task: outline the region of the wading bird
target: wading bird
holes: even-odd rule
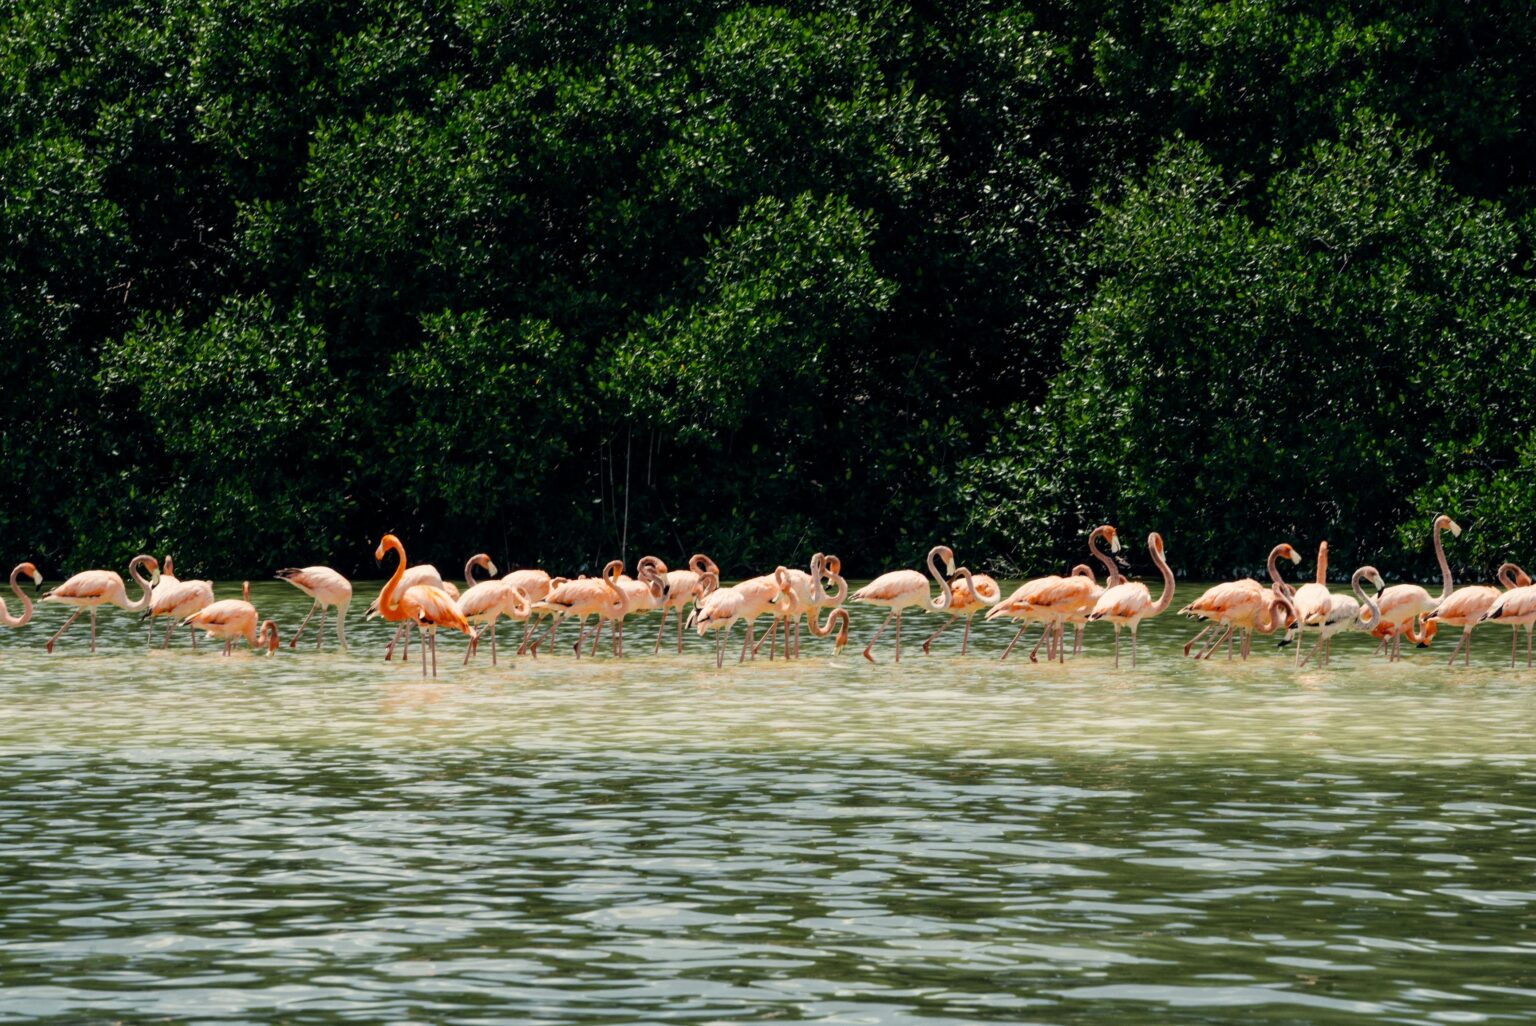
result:
[[[1308,624],[1320,624],[1326,621],[1334,597],[1327,587],[1328,546],[1326,540],[1319,543],[1315,580],[1302,585],[1295,591],[1294,602],[1298,618],[1295,633],[1296,652],[1295,661],[1298,666],[1302,664],[1303,633]]]
[[[527,620],[530,614],[530,603],[525,593],[505,577],[477,582],[473,578],[474,567],[480,566],[493,576],[498,571],[487,554],[481,553],[470,558],[465,567],[466,590],[457,600],[458,609],[469,623],[483,625],[472,637],[465,651],[464,664],[476,653],[480,637],[488,626],[491,642],[491,658],[493,666],[497,665],[496,621],[503,616],[513,620]]]
[[[872,648],[894,616],[895,622],[895,662],[900,662],[901,615],[904,609],[915,606],[930,611],[944,611],[953,600],[948,578],[957,572],[952,550],[942,544],[930,549],[926,562],[930,577],[939,585],[940,593],[937,599],[930,598],[929,580],[917,571],[905,569],[885,573],[849,597],[849,601],[886,607],[891,610],[864,650],[864,657],[873,663]],[[940,556],[945,560],[945,572],[941,575],[935,563]]]
[[[256,609],[250,602],[250,588],[248,580],[242,584],[242,599],[216,601],[185,618],[179,625],[203,630],[206,636],[225,641],[223,656],[231,655],[235,641],[244,638],[252,650],[264,648],[269,656],[276,652],[279,644],[278,629],[272,620],[259,621]]]
[[[302,568],[283,568],[276,573],[275,578],[286,581],[313,599],[312,607],[289,643],[289,647],[294,648],[313,614],[319,610],[321,619],[317,628],[317,650],[323,646],[324,622],[327,608],[336,607],[336,630],[339,647],[346,651],[345,618],[353,593],[351,583],[340,573],[326,566],[309,566]]]
[[[1095,582],[1092,568],[1079,563],[1068,576],[1049,575],[1025,582],[1006,599],[994,605],[985,616],[988,621],[1001,616],[1023,622],[999,660],[1005,660],[1031,623],[1044,624],[1040,637],[1029,655],[1030,662],[1037,662],[1038,651],[1042,643],[1047,644],[1047,662],[1060,658],[1064,662],[1063,624],[1069,616],[1079,612],[1090,613],[1094,607],[1096,592],[1101,592]]]
[[[701,553],[697,553],[690,557],[687,569],[666,571],[665,576],[665,598],[661,608],[662,614],[653,654],[658,653],[669,614],[675,612],[677,627],[676,645],[678,654],[683,651],[684,606],[690,602],[697,602],[701,583],[706,572],[712,572],[718,582],[719,569],[712,559]]]
[[[123,579],[116,572],[107,570],[89,570],[74,575],[42,598],[41,602],[54,602],[75,607],[75,611],[45,645],[46,651],[51,652],[58,639],[87,607],[91,613],[91,635],[90,652],[95,653],[97,610],[101,605],[110,604],[129,612],[142,612],[151,604],[154,585],[160,577],[158,562],[152,555],[139,554],[129,562],[129,575],[142,591],[140,599],[129,601]],[[148,567],[152,576],[146,580],[138,575],[139,566]]]
[[[446,592],[452,600],[458,597],[458,589],[450,582],[445,581],[436,567],[430,564],[419,564],[406,568],[397,590],[403,592],[418,586],[434,587]],[[402,621],[386,650],[385,660],[390,662],[394,649],[404,636],[404,647],[402,651],[402,661],[407,661],[409,656],[409,624]],[[382,596],[378,597],[365,609],[364,618],[368,620],[380,615],[379,607]]]
[[[1435,518],[1432,531],[1433,543],[1442,576],[1442,589],[1439,597],[1432,597],[1422,586],[1409,584],[1394,585],[1386,589],[1378,596],[1379,620],[1371,623],[1372,628],[1384,627],[1389,629],[1380,647],[1386,649],[1389,661],[1401,660],[1400,644],[1403,634],[1408,632],[1415,643],[1426,644],[1432,638],[1435,629],[1433,621],[1425,622],[1422,634],[1414,635],[1413,630],[1417,622],[1450,596],[1454,590],[1452,575],[1444,550],[1441,534],[1443,529],[1448,529],[1458,538],[1462,530],[1449,516],[1440,515]]]
[[[215,599],[212,583],[206,580],[180,580],[173,575],[172,556],[166,555],[164,569],[153,589],[150,604],[142,617],[147,620],[162,616],[169,617],[169,622],[160,648],[167,648],[174,629],[193,614],[212,604]],[[192,646],[195,650],[197,633],[195,628],[189,628]]]
[[[24,574],[32,579],[35,588],[40,588],[43,579],[40,573],[31,562],[23,562],[14,567],[9,578],[10,588],[20,602],[21,611],[19,616],[12,616],[5,603],[3,596],[0,596],[0,625],[10,628],[18,628],[30,622],[34,615],[34,607],[31,600],[19,586],[18,579]]]
[[[1510,668],[1515,667],[1517,639],[1522,625],[1527,628],[1527,666],[1531,666],[1533,624],[1536,624],[1536,587],[1532,587],[1532,579],[1516,564],[1506,562],[1500,566],[1496,575],[1505,592],[1499,595],[1482,616],[1480,622],[1501,623],[1512,627],[1512,638]]]
[[[1243,630],[1242,658],[1246,660],[1250,652],[1251,634],[1259,619],[1269,607],[1268,595],[1289,597],[1291,589],[1280,575],[1278,560],[1283,558],[1299,564],[1301,558],[1289,544],[1284,543],[1274,546],[1266,559],[1266,567],[1272,583],[1267,589],[1256,580],[1249,578],[1214,585],[1178,613],[1196,620],[1208,621],[1207,625],[1184,646],[1184,654],[1189,655],[1190,650],[1208,631],[1217,631],[1216,637],[1195,655],[1195,659],[1209,659],[1225,640],[1228,645],[1228,659],[1232,658],[1231,640],[1235,630]],[[1300,609],[1293,601],[1290,609]]]
[[[1118,669],[1120,628],[1125,627],[1129,629],[1132,641],[1132,668],[1137,665],[1137,633],[1142,619],[1159,615],[1171,605],[1174,589],[1174,578],[1165,558],[1163,538],[1153,531],[1148,537],[1148,546],[1152,559],[1163,576],[1163,588],[1157,601],[1152,600],[1147,586],[1140,582],[1125,583],[1108,589],[1099,597],[1089,618],[1091,621],[1106,620],[1115,626],[1115,665]]]
[[[1354,597],[1335,595],[1325,607],[1314,607],[1311,622],[1306,625],[1317,628],[1318,636],[1312,648],[1298,665],[1304,666],[1322,651],[1319,667],[1327,668],[1331,654],[1331,641],[1334,635],[1351,630],[1365,630],[1365,620],[1373,621],[1379,618],[1379,611],[1375,599],[1365,593],[1361,587],[1361,580],[1370,580],[1379,594],[1384,588],[1384,583],[1378,571],[1372,566],[1358,568],[1350,579]],[[1303,621],[1298,607],[1298,632]],[[1363,612],[1369,615],[1362,619]]]
[[[994,578],[985,574],[971,575],[967,569],[962,568],[950,576],[951,602],[948,608],[949,618],[922,643],[923,653],[929,654],[932,642],[947,630],[963,615],[965,620],[961,654],[966,655],[972,619],[978,611],[989,609],[1001,599],[1000,587]]]
[[[564,581],[554,586],[544,600],[534,606],[535,610],[552,614],[550,629],[546,636],[530,644],[530,651],[536,655],[538,647],[547,642],[552,648],[558,627],[564,619],[573,616],[579,618],[580,630],[574,647],[575,657],[580,658],[588,617],[597,615],[600,623],[603,619],[614,619],[623,615],[627,607],[626,597],[616,584],[623,571],[623,562],[614,559],[607,564],[598,578],[582,578]],[[593,656],[596,650],[596,639],[594,635]]]
[[[386,534],[375,551],[376,560],[381,561],[392,550],[398,558],[395,570],[381,592],[378,603],[378,614],[388,622],[400,622],[408,628],[414,625],[421,636],[423,677],[427,674],[428,647],[430,647],[432,676],[436,677],[435,636],[438,627],[460,631],[474,639],[474,631],[457,607],[454,597],[442,588],[431,585],[416,585],[409,588],[400,587],[406,572],[406,552],[400,540],[392,534]]]

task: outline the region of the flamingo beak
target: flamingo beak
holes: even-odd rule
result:
[[[1301,558],[1300,554],[1291,549],[1290,558],[1293,564],[1298,564],[1301,562]]]
[[[1117,553],[1121,551],[1121,544],[1117,534],[1111,534],[1110,539],[1111,543],[1110,548],[1112,553]]]
[[[493,577],[498,575],[499,571],[494,562],[488,562],[487,567],[488,573]]]
[[[1454,537],[1458,537],[1462,534],[1462,529],[1455,521],[1447,519],[1447,525],[1446,525]]]
[[[31,575],[34,585],[35,590],[40,591],[43,581],[42,574],[34,569]]]

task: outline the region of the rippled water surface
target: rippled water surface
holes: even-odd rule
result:
[[[444,641],[438,680],[380,658],[387,631],[353,616],[350,655],[305,649],[222,659],[211,646],[148,652],[136,616],[107,610],[95,658],[77,629],[48,657],[42,643],[64,616],[50,608],[28,629],[0,632],[3,877],[0,881],[0,1021],[566,1022],[1131,1023],[1529,1022],[1536,1013],[1536,671],[1507,671],[1508,633],[1480,637],[1469,669],[1446,670],[1450,637],[1393,667],[1374,660],[1362,636],[1337,642],[1331,670],[1296,672],[1269,641],[1249,664],[1190,665],[1178,652],[1190,629],[1170,616],[1143,629],[1141,667],[1113,670],[1107,629],[1094,628],[1086,655],[1061,666],[995,661],[1009,631],[979,626],[963,659],[956,629],[922,658],[909,621],[903,663],[868,665],[858,654],[877,617],[855,613],[855,643],[839,658],[817,641],[800,662],[715,667],[705,644],[652,658],[653,627],[631,631],[631,659],[551,657],[461,669],[462,640]],[[284,585],[257,586],[256,603],[290,634],[309,602]]]

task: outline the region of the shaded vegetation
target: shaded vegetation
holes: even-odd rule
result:
[[[1132,539],[1159,528],[1180,571],[1219,575],[1256,564],[1272,540],[1331,540],[1337,566],[1423,567],[1430,510],[1450,512],[1472,530],[1452,548],[1456,562],[1485,568],[1536,543],[1536,416],[1523,394],[1536,366],[1531,244],[1536,222],[1536,13],[1526,4],[1167,0],[744,5],[612,0],[364,0],[344,6],[308,0],[19,0],[0,11],[0,328],[11,401],[0,411],[0,532],[55,573],[172,547],[186,569],[235,575],[310,560],[357,569],[384,528],[413,539],[412,555],[453,565],[471,549],[575,573],[614,553],[707,551],[739,571],[835,549],[866,573],[947,539],[971,566],[1042,571],[1080,554],[1085,529],[1110,518]]]

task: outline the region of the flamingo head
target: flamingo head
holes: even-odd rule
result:
[[[1108,524],[1104,524],[1094,530],[1093,534],[1106,538],[1109,544],[1111,553],[1118,553],[1121,549],[1121,544],[1119,540],[1116,528],[1112,525]]]
[[[36,589],[40,589],[43,579],[41,574],[31,562],[25,562],[16,567],[16,574],[29,576],[32,580]]]
[[[381,540],[375,552],[376,561],[382,561],[387,551],[393,550],[403,555],[403,546],[398,537],[390,533],[386,533]]]
[[[1462,528],[1453,520],[1448,516],[1443,514],[1436,517],[1434,526],[1436,530],[1445,529],[1450,531],[1454,537],[1459,537],[1462,532]]]
[[[1378,570],[1373,566],[1367,566],[1362,568],[1358,571],[1362,578],[1370,582],[1375,588],[1378,595],[1385,589],[1385,584]]]
[[[838,556],[829,554],[825,557],[824,568],[828,574],[837,575],[841,573],[841,562]]]
[[[669,571],[668,566],[658,557],[651,555],[641,557],[641,559],[637,565],[637,576],[640,576],[640,572],[649,566],[656,575],[666,575]]]
[[[1296,552],[1292,546],[1287,543],[1283,543],[1276,548],[1276,552],[1279,557],[1288,559],[1294,564],[1300,563],[1301,559],[1300,554]]]
[[[945,566],[945,570],[946,576],[953,576],[956,571],[956,566],[952,549],[948,546],[940,545],[934,548],[933,552],[943,559]]]
[[[1088,578],[1091,582],[1095,582],[1095,575],[1093,569],[1086,564],[1076,564],[1071,571],[1070,576],[1079,576]]]
[[[162,571],[163,575],[174,575],[173,562],[171,554],[167,554],[164,559]]]
[[[612,560],[606,564],[600,576],[612,584],[616,583],[619,577],[623,575],[624,569],[624,563],[619,560]]]

